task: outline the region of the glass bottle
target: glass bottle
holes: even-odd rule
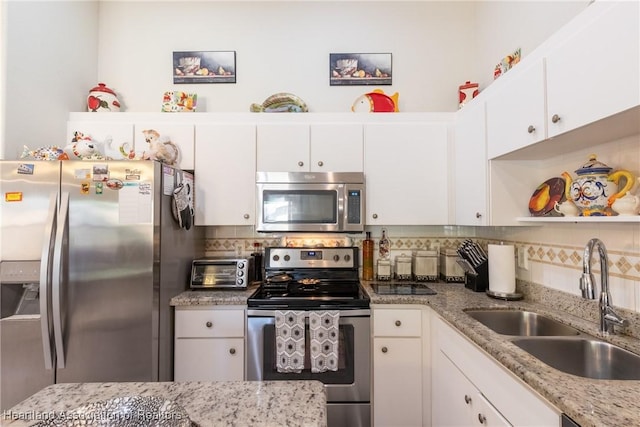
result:
[[[371,233],[366,231],[366,237],[363,241],[362,252],[363,250],[363,269],[362,276],[363,280],[374,280],[373,256],[374,258],[374,242],[371,238]]]
[[[390,259],[390,243],[387,237],[386,230],[384,227],[382,230],[382,234],[381,238],[379,242],[379,258],[382,259]]]
[[[255,250],[250,254],[253,258],[254,262],[254,275],[253,279],[256,281],[262,281],[263,276],[262,272],[263,268],[263,256],[262,251],[261,244],[255,241],[253,245]]]

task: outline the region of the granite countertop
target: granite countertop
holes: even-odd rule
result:
[[[548,366],[510,342],[508,338],[496,333],[467,315],[463,310],[488,308],[499,309],[520,309],[533,311],[561,321],[572,326],[589,335],[603,339],[640,354],[640,340],[620,335],[604,337],[598,331],[598,323],[568,314],[565,310],[551,308],[546,304],[524,301],[504,301],[491,298],[484,293],[477,293],[467,289],[462,284],[431,283],[426,284],[438,293],[430,296],[396,295],[377,295],[368,283],[364,283],[364,288],[371,299],[371,304],[424,304],[429,306],[444,319],[536,391],[544,398],[583,427],[618,426],[640,425],[640,403],[638,396],[640,381],[596,380],[565,374]]]
[[[438,294],[429,296],[409,295],[379,295],[374,292],[369,282],[361,282],[372,304],[418,304],[427,305],[459,331],[532,388],[548,401],[583,427],[609,425],[613,426],[640,425],[640,404],[638,398],[640,381],[596,380],[565,374],[550,367],[510,342],[509,338],[494,332],[465,314],[465,310],[486,308],[501,309],[520,309],[533,311],[561,321],[589,335],[611,342],[640,355],[640,340],[624,335],[603,336],[598,330],[597,315],[597,301],[588,301],[562,293],[561,296],[553,291],[548,295],[538,296],[518,301],[504,301],[491,298],[482,292],[478,293],[465,288],[463,284],[441,283],[427,283]],[[231,296],[228,291],[199,291],[183,293],[172,300],[172,305],[191,305],[246,304],[246,297],[253,291]],[[640,321],[637,317],[630,319],[633,336],[640,336]]]
[[[232,425],[245,425],[269,427],[280,426],[327,427],[326,396],[323,383],[316,381],[232,381],[224,382],[104,383],[57,384],[45,388],[2,414],[0,425],[9,427],[28,426],[55,412],[72,410],[86,404],[123,396],[158,396],[172,401],[182,406],[188,414],[191,421],[202,427]]]
[[[226,289],[216,290],[192,290],[183,292],[170,300],[171,306],[186,306],[209,305],[246,305],[248,297],[258,288],[259,284],[253,284],[242,290],[230,290]]]

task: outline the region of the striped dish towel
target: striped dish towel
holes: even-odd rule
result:
[[[309,320],[311,339],[310,338],[311,356],[311,372],[318,373],[329,371],[337,371],[338,367],[339,317],[339,311],[333,311],[317,312],[313,311],[309,315]]]
[[[304,369],[305,347],[305,312],[301,311],[276,311],[275,316],[276,343],[277,363],[277,371],[281,373],[300,373]]]

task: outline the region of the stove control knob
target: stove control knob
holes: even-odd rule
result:
[[[237,268],[241,269],[244,268],[244,263],[240,262],[238,262],[237,267]]]
[[[237,279],[237,284],[239,285],[243,285],[244,281],[242,278],[238,278],[240,279]]]
[[[340,260],[340,256],[336,254],[336,255],[333,256],[333,260],[336,262],[338,262]]]
[[[289,255],[285,255],[284,258],[285,261],[290,261],[290,257]]]
[[[238,277],[242,277],[244,274],[244,272],[242,271],[238,271],[237,274]]]
[[[347,262],[349,262],[351,260],[351,256],[348,254],[344,256],[344,260]]]
[[[277,261],[275,262],[279,261],[280,258],[279,255],[274,255],[273,257],[273,261]]]

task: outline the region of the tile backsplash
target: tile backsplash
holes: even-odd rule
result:
[[[614,306],[640,312],[640,227],[635,224],[599,224],[551,224],[540,227],[469,227],[447,226],[409,227],[391,226],[387,227],[392,256],[410,253],[417,250],[455,248],[466,238],[471,238],[486,248],[488,244],[502,242],[523,249],[527,259],[528,269],[516,268],[517,279],[529,282],[574,295],[580,296],[578,281],[582,272],[584,247],[590,238],[599,237],[607,247],[609,266],[609,279]],[[263,235],[241,227],[208,227],[205,243],[206,256],[225,256],[248,255],[253,251],[255,241],[263,246],[278,246],[283,243],[280,235]],[[596,291],[600,290],[600,267],[596,254],[592,260],[592,271],[596,277],[597,284]],[[361,248],[363,235],[348,236],[352,244]],[[380,227],[367,227],[376,242],[381,236]],[[336,238],[330,234],[327,238]]]

